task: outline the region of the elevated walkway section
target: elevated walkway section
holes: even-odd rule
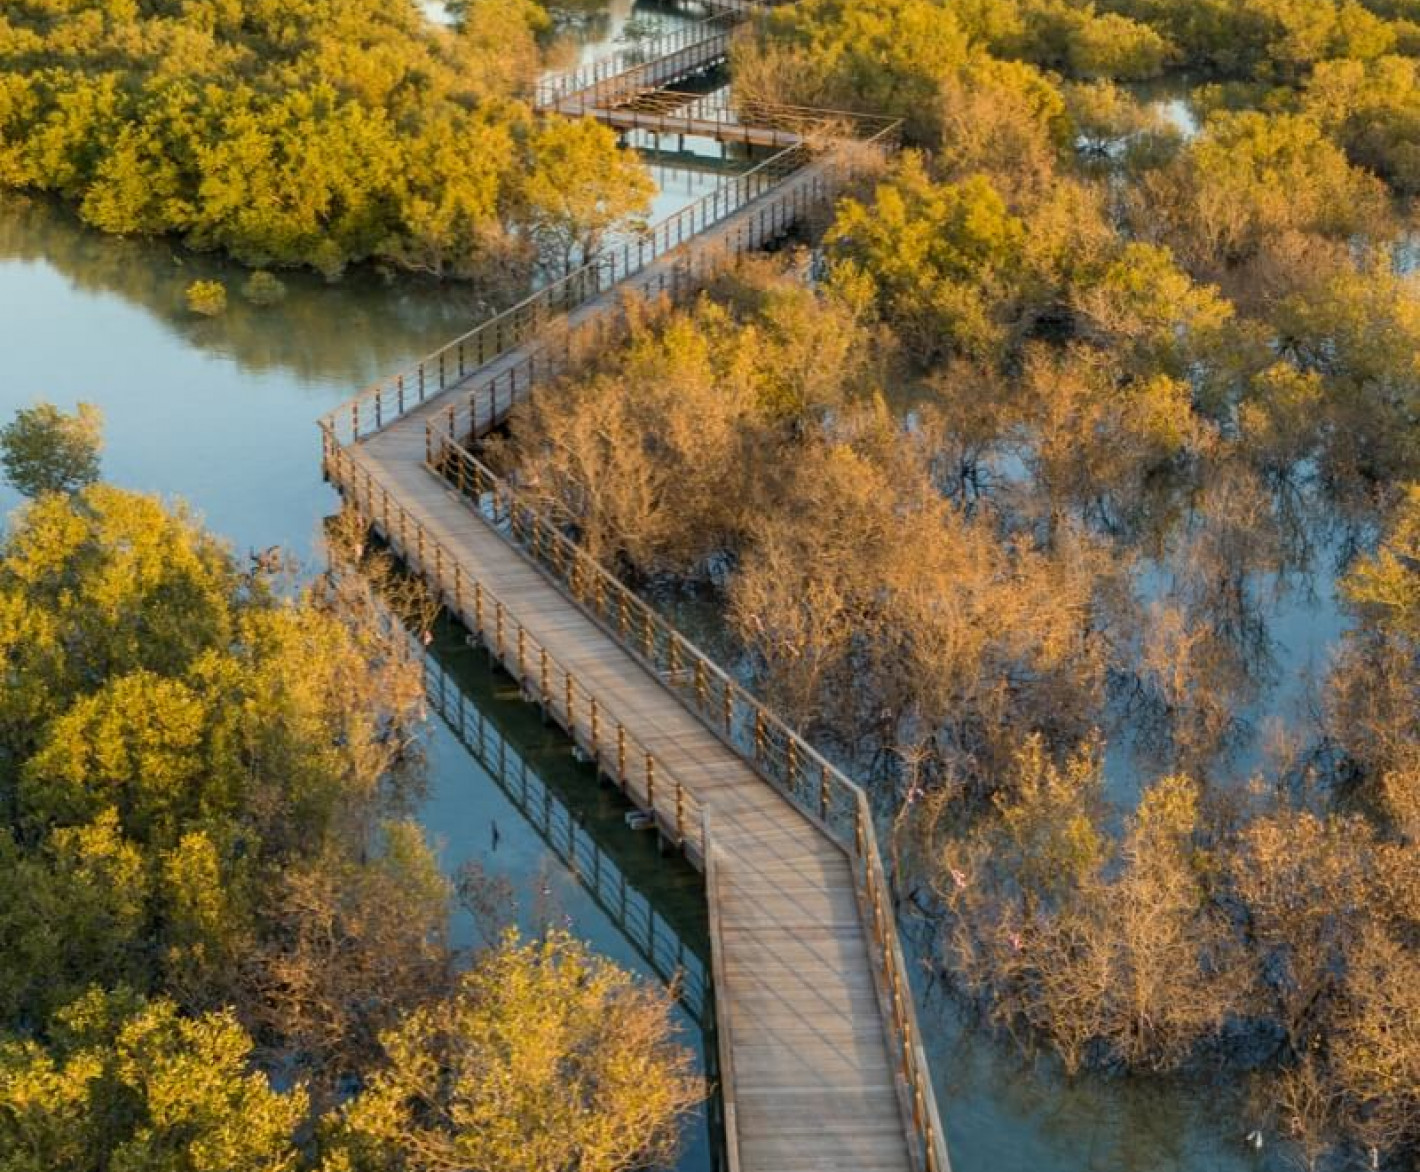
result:
[[[325,474],[447,606],[674,845],[706,873],[727,1151],[733,1172],[948,1172],[946,1150],[918,1034],[867,800],[857,787],[571,542],[558,526],[533,512],[464,445],[502,422],[517,402],[568,366],[576,352],[618,338],[625,294],[686,298],[729,259],[770,244],[830,205],[845,175],[826,143],[773,124],[767,130],[798,136],[785,149],[638,239],[588,264],[355,400],[323,422]],[[646,112],[646,78],[671,82],[712,50],[692,37],[662,58],[637,63],[638,81],[611,85],[607,112],[642,103],[644,116],[695,118],[693,102]],[[890,144],[895,124],[858,119],[867,140]],[[818,114],[815,135],[822,140],[845,116]],[[585,91],[569,84],[557,102]]]

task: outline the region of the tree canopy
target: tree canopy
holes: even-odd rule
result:
[[[47,403],[40,403],[19,411],[13,419],[0,430],[0,463],[10,484],[25,497],[37,497],[48,492],[70,492],[94,483],[99,478],[102,443],[102,414],[93,404],[80,403],[72,416]]]
[[[509,1167],[500,1151],[570,1151],[588,1168],[618,1172],[675,1150],[681,1117],[700,1097],[688,1054],[673,1037],[669,998],[561,937],[466,955],[449,944],[451,888],[412,813],[422,783],[424,690],[411,639],[374,591],[386,568],[357,573],[350,546],[337,544],[334,569],[300,590],[266,560],[245,568],[181,506],[95,482],[41,494],[15,514],[0,543],[0,937],[0,1167],[17,1172],[86,1172],[97,1167],[168,1172],[289,1172],[345,1168],[356,1119],[367,1129],[393,1109],[386,1087],[412,1071],[425,1032],[458,1026],[444,1041],[489,1055],[464,1069],[458,1094],[485,1105],[477,1120],[456,1112],[440,1129],[446,1143],[491,1172]],[[536,1041],[541,1068],[501,1052],[550,1003],[568,1024],[551,1021]],[[384,1130],[385,1167],[422,1167],[414,1130]],[[517,1144],[481,1148],[494,1125],[516,1129]],[[580,1065],[586,1075],[576,1089],[548,1073]],[[569,1095],[563,1104],[546,1097],[554,1084]]]
[[[550,26],[546,12],[529,0],[482,0],[468,8],[456,30],[436,27],[413,0],[357,0],[333,6],[320,0],[281,0],[255,5],[203,0],[177,5],[25,0],[0,14],[0,187],[58,193],[90,224],[112,234],[174,235],[196,250],[221,250],[254,267],[311,266],[333,277],[350,264],[368,261],[441,276],[476,278],[495,288],[520,283],[532,261],[561,262],[563,254],[531,255],[524,229],[545,219],[548,188],[576,189],[590,172],[600,176],[599,208],[585,224],[580,207],[563,210],[585,243],[621,217],[645,212],[646,173],[618,150],[610,136],[536,126],[527,98],[541,60],[538,37]],[[573,173],[559,144],[581,133],[582,171]]]

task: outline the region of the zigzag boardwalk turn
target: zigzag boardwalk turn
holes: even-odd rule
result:
[[[948,1172],[946,1150],[918,1037],[867,803],[857,788],[548,524],[529,510],[461,445],[505,417],[512,404],[565,363],[569,337],[602,340],[615,321],[623,290],[682,296],[724,259],[766,244],[830,200],[840,178],[832,161],[796,144],[750,178],[732,180],[680,224],[568,277],[323,421],[325,469],[332,482],[544,708],[706,873],[729,1168],[755,1172]],[[869,138],[893,129],[865,120]]]

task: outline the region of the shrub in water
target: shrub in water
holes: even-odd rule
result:
[[[214,317],[223,314],[227,307],[227,290],[221,281],[208,281],[198,280],[189,285],[186,291],[186,303],[190,311],[203,316]]]

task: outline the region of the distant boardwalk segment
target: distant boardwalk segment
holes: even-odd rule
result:
[[[746,1172],[947,1172],[948,1159],[867,801],[862,791],[478,460],[471,442],[503,422],[514,404],[564,367],[576,348],[615,338],[625,291],[683,299],[728,259],[772,243],[829,206],[844,177],[832,145],[842,137],[894,146],[897,126],[885,119],[783,108],[735,109],[667,88],[725,60],[731,27],[753,7],[740,3],[667,39],[541,87],[541,107],[599,118],[616,128],[701,135],[755,144],[778,152],[752,171],[732,178],[640,239],[620,245],[323,419],[324,472],[334,485],[546,712],[705,875],[710,914],[712,975],[728,1167]]]

